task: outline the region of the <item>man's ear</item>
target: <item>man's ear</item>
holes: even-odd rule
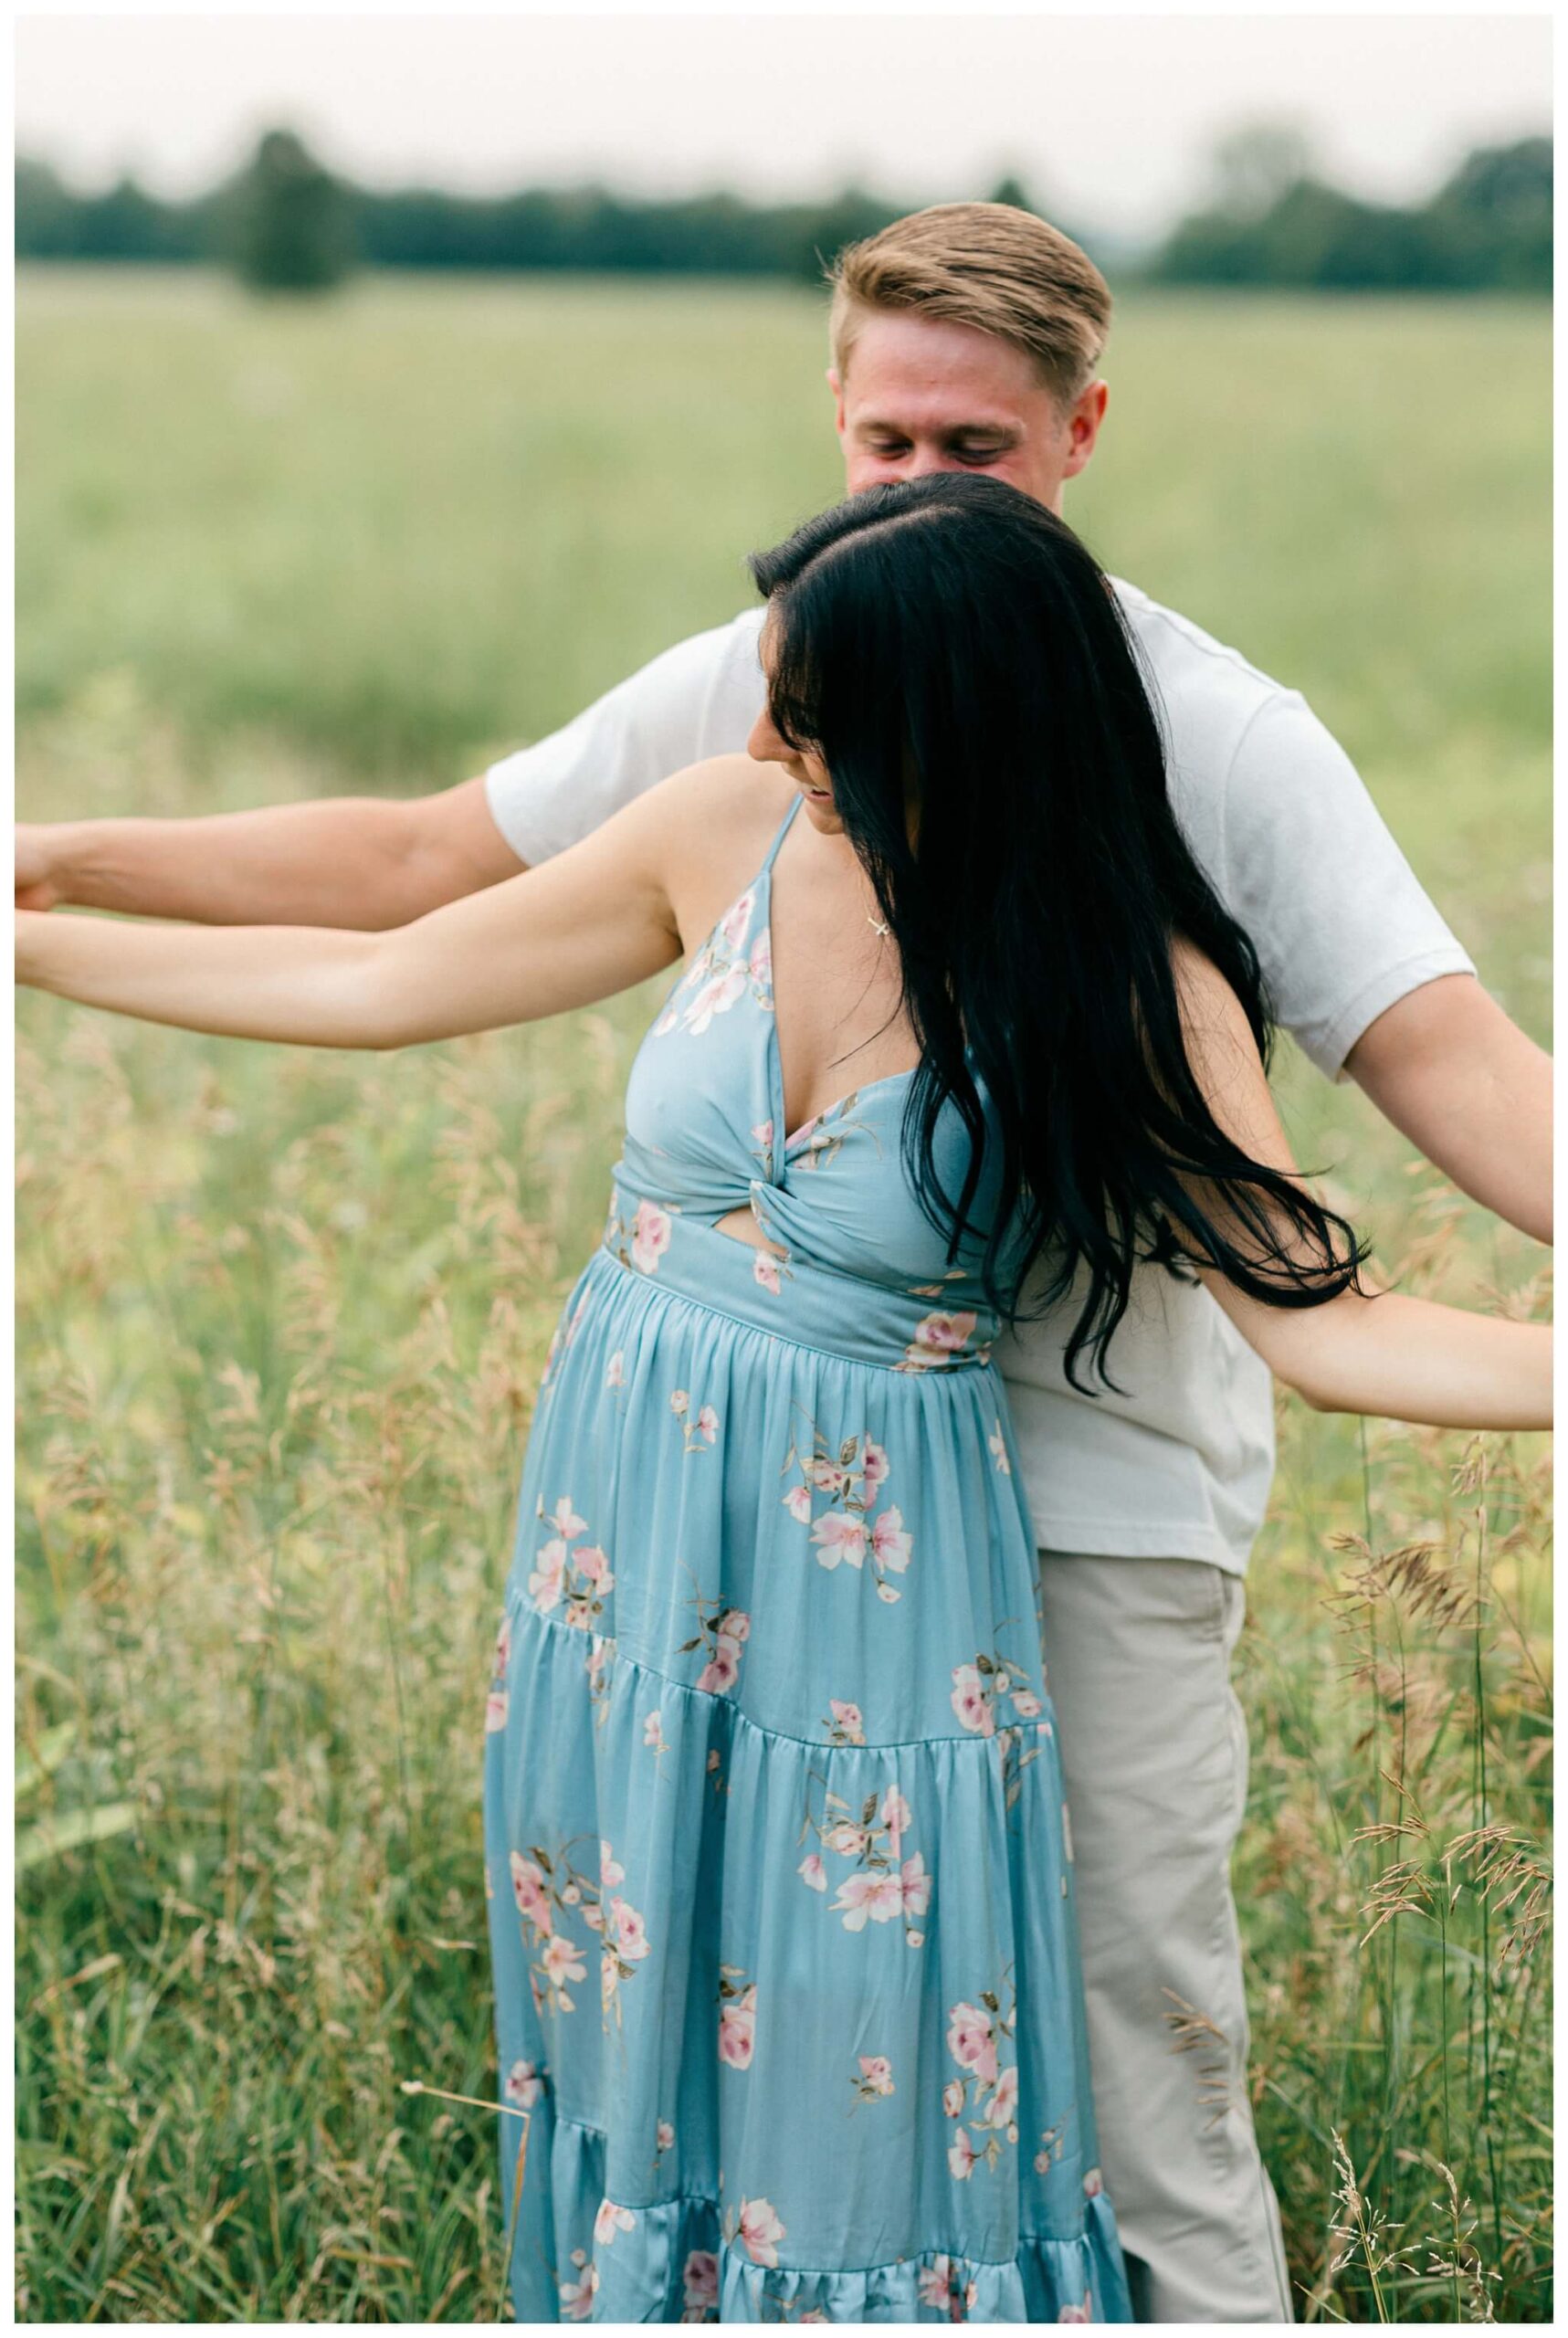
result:
[[[1064,479],[1076,476],[1087,466],[1094,452],[1109,399],[1109,385],[1102,380],[1094,380],[1083,390],[1068,412],[1069,453],[1063,473]]]
[[[831,364],[826,374],[826,379],[835,400],[836,427],[841,438],[845,428],[844,392],[842,378],[837,367]]]

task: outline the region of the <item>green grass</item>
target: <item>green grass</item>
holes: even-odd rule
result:
[[[19,1038],[19,1714],[28,1867],[19,1888],[18,2311],[26,2320],[494,2320],[502,2287],[489,2118],[402,2088],[493,2092],[479,1826],[479,1715],[531,1396],[559,1297],[596,1237],[640,998],[552,1025],[364,1061],[210,1042],[26,999]],[[195,278],[24,276],[18,331],[20,802],[30,816],[194,811],[364,786],[437,787],[561,720],[647,655],[743,604],[741,555],[837,491],[813,299],[724,286],[367,284],[321,310],[255,306]],[[1318,1416],[1284,1403],[1277,1496],[1253,1568],[1239,1676],[1252,1741],[1251,1811],[1236,1875],[1248,1954],[1257,2116],[1282,2203],[1302,2319],[1548,2319],[1550,2022],[1543,1917],[1550,1648],[1543,1441],[1452,1437]],[[1543,1039],[1548,1017],[1548,327],[1531,307],[1138,299],[1112,340],[1112,426],[1068,510],[1104,559],[1307,691],[1356,758],[1409,854],[1510,1011]],[[1331,1088],[1287,1051],[1279,1085],[1295,1138],[1412,1287],[1469,1304],[1539,1305],[1542,1252],[1449,1193],[1351,1088]]]

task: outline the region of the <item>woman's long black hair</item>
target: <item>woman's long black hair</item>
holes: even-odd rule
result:
[[[1123,616],[1105,574],[1066,523],[1021,490],[973,474],[942,473],[868,490],[810,521],[749,565],[770,606],[771,713],[785,740],[822,757],[838,812],[900,952],[905,1007],[922,1052],[903,1122],[905,1156],[921,1205],[950,1247],[974,1238],[990,1301],[1014,1319],[1060,1304],[1082,1275],[1087,1289],[1066,1345],[1072,1385],[1086,1349],[1108,1385],[1105,1355],[1142,1259],[1189,1275],[1195,1257],[1258,1300],[1283,1307],[1318,1304],[1357,1284],[1364,1248],[1344,1220],[1233,1143],[1213,1118],[1184,1049],[1172,947],[1180,936],[1206,954],[1236,991],[1266,1062],[1272,1031],[1257,952],[1198,868],[1172,812],[1161,731]],[[939,1176],[932,1141],[949,1099],[972,1139],[968,1174],[955,1196]],[[1187,1180],[1205,1180],[1224,1196],[1219,1215],[1194,1196]],[[992,1101],[995,1133],[988,1135],[981,1084]],[[984,1178],[985,1224],[972,1216]]]

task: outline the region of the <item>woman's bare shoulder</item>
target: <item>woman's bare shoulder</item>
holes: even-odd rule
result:
[[[701,935],[760,868],[773,838],[797,792],[790,777],[776,765],[760,764],[745,754],[727,754],[692,764],[661,783],[658,792],[665,800],[668,889],[684,936]]]

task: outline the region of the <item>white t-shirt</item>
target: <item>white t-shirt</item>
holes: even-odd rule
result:
[[[1348,1051],[1378,1014],[1426,981],[1476,968],[1424,892],[1344,753],[1301,698],[1131,584],[1112,580],[1158,698],[1174,809],[1197,861],[1256,946],[1279,1018],[1325,1075],[1338,1077]],[[1007,1336],[996,1352],[1009,1386],[1030,1507],[1041,1548],[1068,1553],[1188,1557],[1242,1574],[1265,1509],[1274,1460],[1271,1375],[1207,1291],[1147,1267],[1135,1272],[1132,1306],[1108,1350],[1109,1371],[1126,1393],[1081,1395],[1068,1385],[1061,1357],[1075,1306]],[[763,701],[759,607],[677,645],[605,695],[560,732],[493,764],[487,774],[488,803],[505,840],[531,865],[571,846],[646,787],[698,759],[742,750]]]

